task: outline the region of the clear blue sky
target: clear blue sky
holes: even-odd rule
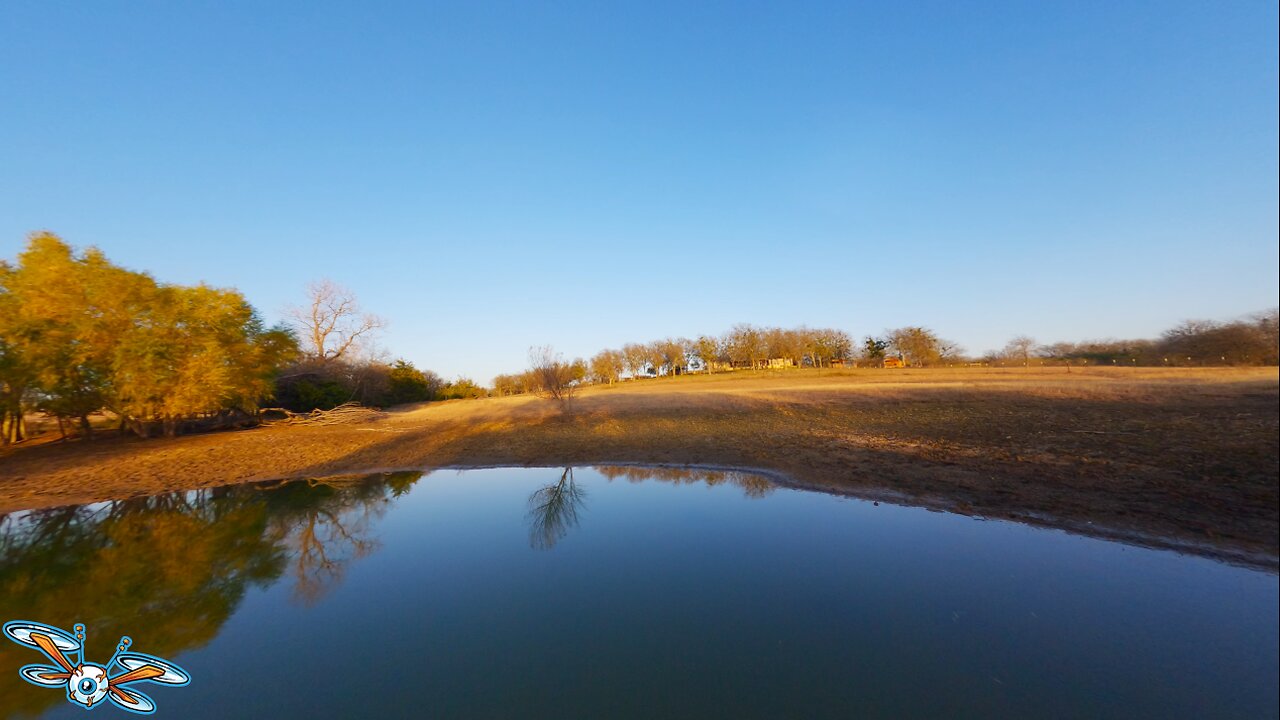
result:
[[[1273,2],[1019,3],[508,3],[63,2],[8,0],[0,6],[0,257],[15,256],[30,231],[45,228],[166,281],[238,287],[272,320],[301,296],[307,280],[328,276],[354,289],[366,306],[392,322],[381,341],[393,352],[449,377],[466,373],[481,381],[525,365],[529,346],[549,343],[573,356],[634,340],[722,331],[736,322],[841,327],[858,336],[905,324],[924,324],[978,354],[1024,332],[1044,341],[1154,335],[1184,317],[1227,318],[1277,305],[1278,284],[1277,4]]]

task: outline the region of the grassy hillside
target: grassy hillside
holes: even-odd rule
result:
[[[777,371],[646,380],[586,390],[565,414],[552,402],[528,396],[457,401],[397,409],[378,422],[334,427],[277,427],[165,440],[75,442],[20,449],[0,458],[0,511],[250,480],[392,468],[511,464],[669,463],[755,467],[783,474],[794,484],[816,489],[1047,525],[1272,565],[1276,563],[1280,405],[1277,369],[974,369],[934,370]]]

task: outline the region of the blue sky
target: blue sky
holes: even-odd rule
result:
[[[47,229],[166,281],[239,287],[268,319],[279,319],[312,278],[330,277],[354,289],[367,308],[390,319],[381,342],[393,352],[449,377],[465,374],[482,381],[525,365],[529,346],[549,343],[573,356],[634,340],[722,331],[737,322],[840,327],[859,336],[906,324],[925,324],[977,354],[1024,332],[1044,341],[1154,335],[1183,318],[1228,318],[1276,305],[1278,292],[1277,3],[458,3],[59,2],[10,0],[0,7],[0,257],[13,257],[32,230]]]

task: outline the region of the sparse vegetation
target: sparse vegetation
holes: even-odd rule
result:
[[[567,412],[578,389],[586,378],[587,370],[585,363],[580,359],[569,362],[548,346],[530,349],[530,372],[538,391],[559,404],[562,411]]]
[[[168,488],[217,485],[252,478],[341,473],[378,468],[506,464],[560,465],[621,462],[749,467],[776,471],[805,486],[996,517],[1017,519],[1239,557],[1276,556],[1280,419],[1277,371],[1253,368],[1049,368],[960,368],[899,372],[868,369],[837,369],[814,373],[751,371],[697,375],[581,389],[568,416],[549,403],[523,396],[433,405],[390,413],[381,421],[353,426],[268,428],[246,433],[194,436],[171,443],[36,446],[7,455],[0,464],[0,510],[136,495]]]

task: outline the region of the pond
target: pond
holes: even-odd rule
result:
[[[132,636],[135,649],[177,662],[194,678],[186,687],[133,684],[156,701],[160,717],[708,718],[849,717],[1277,717],[1278,578],[1274,573],[1024,526],[794,490],[746,473],[682,469],[600,467],[417,472],[233,487],[23,513],[0,517],[0,620],[33,620],[66,629],[86,624],[85,660],[105,663],[122,634]],[[0,637],[0,716],[84,717],[60,689],[40,688],[19,678],[18,667],[43,660],[35,650]]]

